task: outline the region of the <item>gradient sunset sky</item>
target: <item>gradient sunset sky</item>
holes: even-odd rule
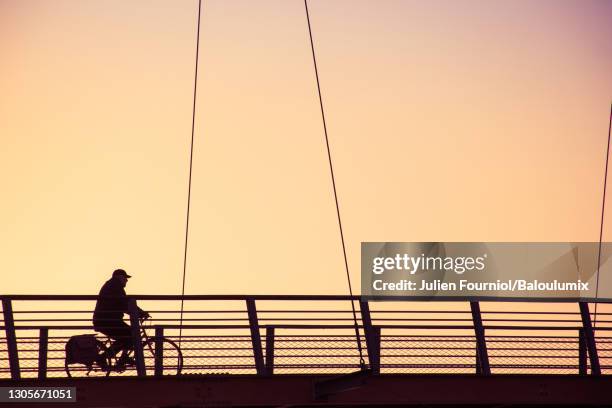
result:
[[[359,254],[361,241],[598,241],[609,113],[612,99],[612,0],[454,1],[308,1],[353,284],[359,292]],[[180,294],[183,259],[196,30],[197,1],[0,0],[0,242],[2,277],[0,293],[93,294],[116,267],[133,274],[128,293]],[[205,1],[203,5],[187,281],[187,294],[345,294],[347,288],[303,1]],[[612,204],[608,206],[603,240],[612,237]]]

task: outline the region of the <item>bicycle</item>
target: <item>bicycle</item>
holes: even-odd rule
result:
[[[100,340],[98,335],[81,335],[72,337],[66,346],[65,370],[69,378],[83,373],[87,376],[96,375],[109,376],[112,372],[121,373],[134,366],[133,364],[119,364],[120,356],[124,351],[119,351],[114,357],[106,356],[106,367],[102,368],[96,361],[99,355],[106,352],[113,343],[112,339],[105,336],[105,340]],[[180,375],[183,364],[183,357],[179,346],[173,341],[165,337],[161,338],[162,353],[164,361],[162,371],[169,371],[173,374]],[[155,362],[157,337],[148,335],[145,324],[146,318],[140,318],[140,332],[141,344],[143,351],[145,369],[151,369],[155,366]],[[83,355],[75,359],[72,356],[74,350],[69,351],[70,345],[70,341],[76,337],[81,338],[85,344],[82,350]],[[130,350],[127,354],[127,358],[133,358],[134,351]],[[166,364],[169,361],[172,365]]]

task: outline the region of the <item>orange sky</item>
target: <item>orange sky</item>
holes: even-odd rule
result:
[[[361,241],[597,241],[609,110],[612,94],[612,1],[310,1],[309,6],[354,289],[359,291],[359,250]],[[121,266],[134,275],[128,293],[180,293],[183,253],[195,45],[196,1],[0,0],[0,242],[3,276],[0,293],[94,294],[113,269]],[[347,291],[303,4],[297,1],[204,1],[194,162],[191,231],[186,293],[343,294]],[[606,228],[612,227],[612,206]]]

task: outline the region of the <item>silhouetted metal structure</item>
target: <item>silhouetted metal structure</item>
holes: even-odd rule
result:
[[[455,303],[451,311],[444,303],[426,304],[432,309],[418,310],[412,302],[367,302],[356,296],[169,296],[130,296],[141,304],[155,306],[151,328],[157,338],[166,337],[180,345],[184,358],[182,374],[253,374],[260,376],[291,374],[346,374],[360,369],[349,302],[356,301],[359,306],[359,332],[366,347],[367,363],[373,374],[424,373],[490,374],[519,373],[598,375],[609,371],[608,359],[612,357],[612,338],[607,335],[611,328],[605,312],[599,314],[597,327],[592,326],[588,303],[581,303],[574,311],[519,311],[501,307],[512,303],[488,303],[489,310],[482,310],[478,302]],[[70,335],[92,333],[91,312],[96,296],[64,296],[16,295],[2,297],[3,320],[0,328],[5,334],[0,340],[0,378],[65,377],[63,347]],[[136,351],[136,367],[120,374],[124,376],[160,376],[171,372],[172,356],[162,353],[163,347],[158,344],[160,353],[147,357],[139,347]],[[177,304],[182,297],[187,307],[183,326],[179,324]],[[134,336],[139,336],[138,318],[131,319]],[[558,308],[568,309],[573,304],[557,304]],[[172,303],[172,308],[158,307]]]

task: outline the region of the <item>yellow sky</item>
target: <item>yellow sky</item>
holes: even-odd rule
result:
[[[361,241],[598,241],[604,160],[612,87],[612,1],[430,1],[310,1],[310,9],[339,197],[354,288],[359,291],[359,250]],[[113,269],[121,266],[134,275],[127,292],[179,294],[182,271],[195,45],[196,1],[0,0],[0,243],[3,276],[0,293],[95,293]],[[191,229],[186,293],[344,294],[347,290],[303,5],[301,1],[204,1],[194,163]]]

